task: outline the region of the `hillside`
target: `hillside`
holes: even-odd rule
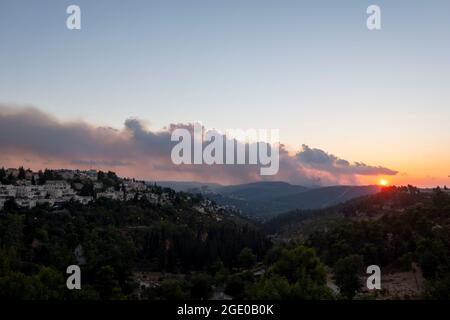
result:
[[[383,190],[378,194],[364,197],[327,209],[306,211],[299,210],[278,216],[266,223],[266,230],[273,234],[272,238],[278,242],[300,243],[314,249],[324,263],[332,269],[335,277],[343,265],[353,265],[354,274],[362,276],[363,266],[374,265],[380,266],[383,273],[383,291],[375,292],[377,298],[384,299],[431,297],[443,299],[449,299],[450,277],[450,195],[438,189],[431,193],[422,193],[414,187],[393,188]],[[348,296],[353,296],[360,288],[357,280],[354,288],[348,292]]]
[[[244,215],[261,220],[265,220],[285,212],[297,209],[317,209],[332,206],[361,196],[373,194],[379,192],[380,188],[377,186],[335,186],[310,189],[305,187],[292,185],[281,182],[262,182],[257,183],[219,188],[215,192],[204,195],[217,203],[224,205],[231,205],[241,210]]]
[[[209,272],[214,265],[220,268],[234,268],[240,264],[239,254],[247,249],[250,259],[261,260],[271,243],[253,223],[232,213],[203,206],[201,197],[165,190],[168,195],[165,204],[155,204],[145,198],[123,201],[101,198],[86,205],[73,201],[52,208],[48,205],[38,205],[31,209],[18,207],[13,201],[8,201],[0,214],[0,298],[17,299],[136,299],[143,294],[142,288],[136,287],[136,273],[159,273],[163,279],[165,274],[175,273],[184,276],[194,273]],[[83,271],[83,290],[79,292],[66,290],[63,271],[71,264],[80,265]]]
[[[405,212],[407,209],[424,202],[428,200],[431,194],[420,193],[415,187],[403,188],[394,188],[385,188],[376,194],[361,196],[343,203],[320,209],[299,209],[286,212],[275,217],[266,223],[265,227],[268,232],[284,238],[303,237],[316,229],[325,230],[330,226],[351,220],[357,221],[374,220],[384,216],[387,216]]]

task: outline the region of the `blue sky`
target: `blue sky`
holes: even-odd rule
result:
[[[430,170],[437,167],[442,171],[450,158],[450,154],[442,150],[450,141],[450,89],[450,1],[349,1],[227,1],[112,1],[0,0],[0,103],[34,106],[63,120],[83,119],[91,123],[121,128],[126,118],[135,117],[148,120],[153,128],[160,128],[171,123],[201,121],[209,128],[279,128],[282,142],[295,149],[303,143],[319,147],[347,158],[403,168],[408,165],[426,175],[428,167],[421,167],[423,159],[439,157],[441,162],[430,164]],[[82,31],[70,31],[65,28],[66,7],[71,4],[80,5],[82,12]],[[366,27],[366,7],[375,3],[382,8],[382,31],[369,31]]]

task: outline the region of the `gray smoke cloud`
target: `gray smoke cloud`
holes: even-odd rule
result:
[[[302,145],[302,149],[296,156],[299,162],[305,166],[322,171],[328,172],[333,174],[358,175],[395,175],[399,172],[391,169],[379,166],[371,166],[361,162],[355,162],[352,164],[348,161],[337,157],[322,150],[310,147],[306,145]]]
[[[127,119],[122,129],[94,126],[82,121],[62,121],[35,108],[26,108],[8,105],[0,105],[0,166],[16,166],[23,165],[36,170],[46,168],[76,168],[85,169],[90,168],[116,171],[119,175],[151,180],[188,180],[225,183],[240,183],[264,180],[284,181],[304,185],[325,185],[343,183],[358,183],[357,175],[396,175],[397,171],[378,166],[371,166],[358,162],[351,163],[319,149],[314,149],[304,145],[301,151],[294,155],[290,154],[284,145],[280,145],[280,170],[276,176],[260,176],[259,171],[260,167],[256,165],[174,165],[171,160],[171,150],[175,143],[171,141],[171,132],[178,127],[192,130],[192,124],[172,124],[160,131],[151,130],[139,119]]]

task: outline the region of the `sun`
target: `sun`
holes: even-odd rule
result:
[[[387,180],[383,179],[380,179],[379,184],[381,186],[387,186],[389,184]]]

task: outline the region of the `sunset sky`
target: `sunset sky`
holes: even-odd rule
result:
[[[107,0],[36,1],[0,0],[0,167],[22,165],[36,169],[47,167],[97,168],[114,170],[120,174],[153,180],[189,180],[237,183],[261,179],[252,168],[203,168],[173,167],[170,162],[169,128],[200,121],[208,128],[223,130],[234,128],[275,128],[280,130],[280,139],[283,144],[280,174],[272,179],[307,185],[354,184],[376,184],[383,178],[391,184],[412,184],[422,186],[450,185],[450,2],[446,0],[417,1],[343,0],[288,1],[244,0],[123,1]],[[369,31],[366,27],[366,8],[372,4],[380,5],[382,12],[382,31]],[[66,28],[66,7],[71,4],[80,5],[82,14],[82,29],[71,31]]]

